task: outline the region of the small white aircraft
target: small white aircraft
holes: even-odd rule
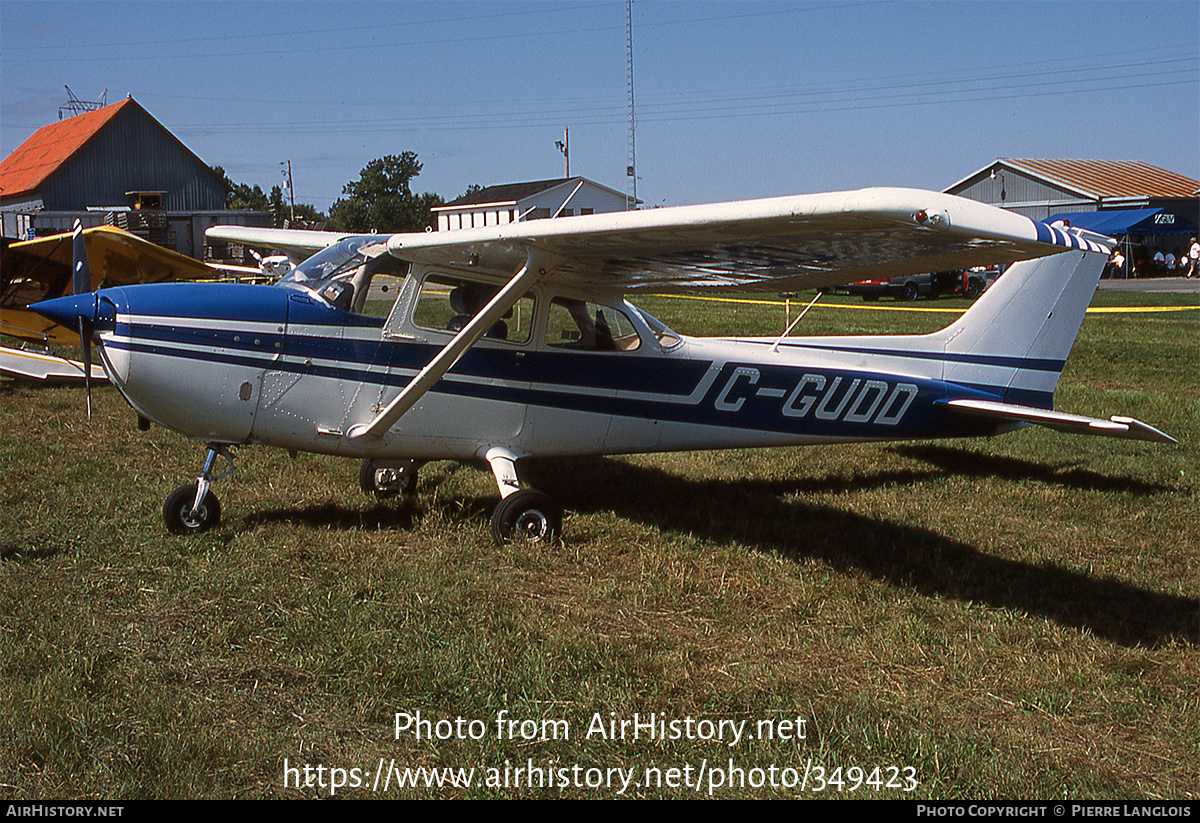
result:
[[[867,190],[523,222],[458,231],[347,237],[246,228],[210,229],[210,236],[281,247],[301,241],[317,252],[272,286],[186,283],[126,286],[43,302],[33,309],[97,342],[106,373],[139,415],[208,445],[200,477],[167,497],[163,519],[172,533],[199,533],[216,526],[221,508],[209,485],[234,469],[229,447],[245,443],[363,458],[360,481],[366,491],[388,496],[413,487],[420,463],[434,459],[487,460],[501,495],[490,523],[496,540],[548,541],[560,535],[561,512],[549,495],[520,486],[516,465],[523,458],[992,435],[1034,424],[1067,431],[1167,442],[1174,439],[1132,418],[1096,419],[1053,411],[1053,392],[1107,257],[1107,238],[1044,224],[975,202],[937,193],[900,189]],[[927,335],[734,339],[682,337],[624,299],[629,292],[792,291],[863,279],[1013,262],[1014,266],[963,315],[944,330]],[[386,317],[365,313],[371,280],[386,273],[404,277]],[[213,473],[219,455],[229,469]]]

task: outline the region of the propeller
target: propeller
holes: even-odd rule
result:
[[[76,296],[91,292],[92,280],[86,252],[81,221],[76,219],[73,231],[73,273],[72,278],[73,292]],[[79,333],[84,369],[87,416],[91,420],[91,404],[90,400],[91,386],[91,340],[94,322],[94,300],[93,311],[90,316],[80,313],[77,317],[77,326]],[[76,303],[82,308],[82,303]]]
[[[92,280],[81,223],[77,220],[74,227],[72,248],[73,260],[72,283],[74,294],[30,304],[29,309],[64,327],[77,330],[80,336],[85,382],[88,418],[91,419],[91,354],[93,339],[99,331],[116,328],[117,305],[111,297],[105,298],[91,290]]]

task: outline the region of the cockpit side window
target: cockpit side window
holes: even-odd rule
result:
[[[413,325],[424,329],[455,333],[461,330],[496,294],[499,288],[447,275],[434,274],[424,280],[413,310]],[[484,339],[498,339],[516,343],[529,342],[534,303],[532,296],[527,294],[484,334]]]
[[[679,344],[681,340],[679,335],[659,320],[638,307],[627,304],[629,308],[640,316],[657,340],[659,344],[664,350],[669,349]]]
[[[547,326],[546,343],[548,347],[592,351],[634,351],[640,347],[641,341],[634,325],[624,313],[609,306],[598,305],[573,298],[557,297],[551,301]]]

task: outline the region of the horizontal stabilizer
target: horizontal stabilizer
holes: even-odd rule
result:
[[[1106,420],[1064,413],[1046,409],[997,402],[961,399],[946,401],[941,405],[955,412],[998,421],[1034,424],[1069,433],[1086,434],[1169,443],[1177,443],[1178,441],[1153,427],[1129,417],[1114,416]]]

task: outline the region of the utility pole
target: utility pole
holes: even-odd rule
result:
[[[569,153],[569,129],[564,127],[564,137],[562,141],[556,141],[556,146],[564,156],[564,178],[570,178]]]
[[[282,166],[287,166],[284,172],[287,182],[287,187],[290,205],[290,222],[294,224],[295,218],[295,213],[294,194],[290,160],[280,162]]]
[[[627,0],[627,44],[628,78],[629,119],[628,136],[627,171],[627,210],[635,210],[637,206],[636,183],[635,119],[634,96],[634,80],[632,28],[632,0]]]

